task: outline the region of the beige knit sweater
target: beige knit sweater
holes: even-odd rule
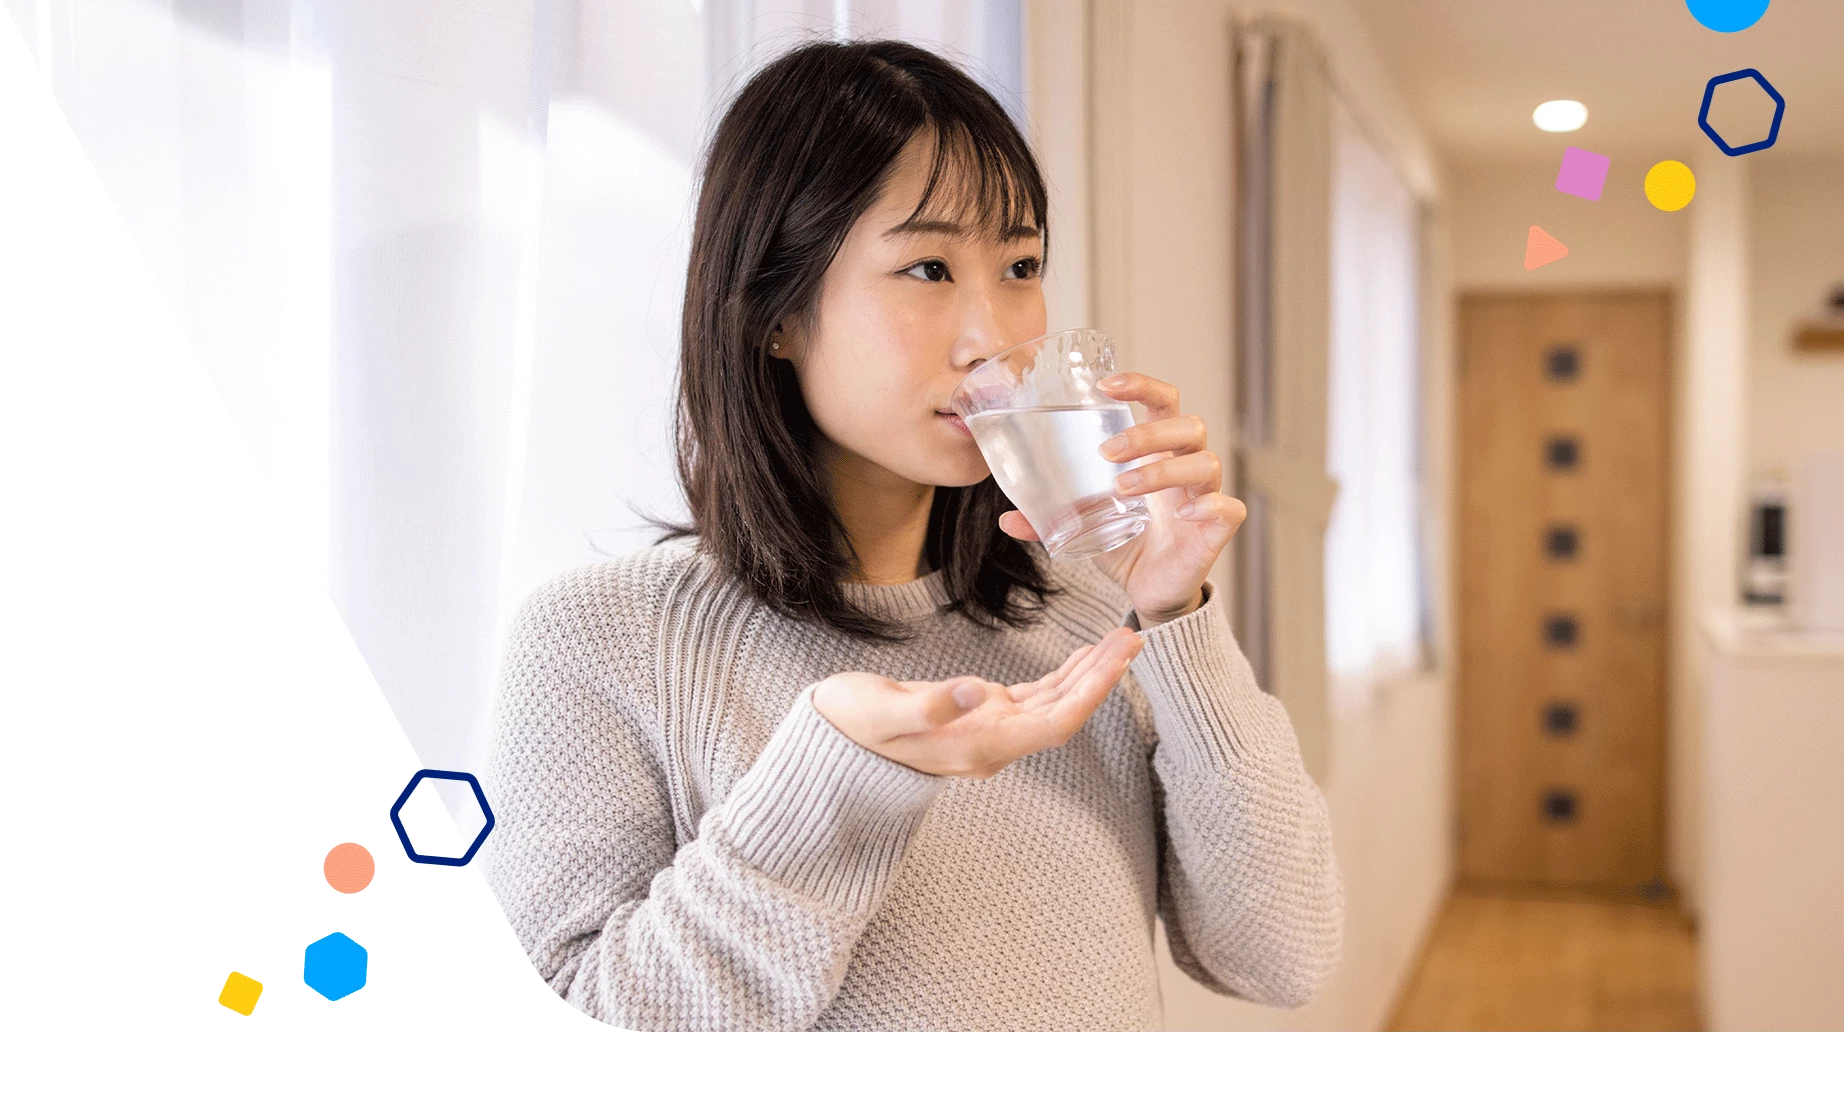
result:
[[[1025,757],[986,781],[921,774],[855,744],[813,709],[810,688],[829,674],[857,669],[922,681],[973,673],[1006,685],[1038,678],[1118,624],[1139,628],[1125,592],[1088,563],[1048,563],[1053,582],[1069,588],[1031,629],[991,631],[936,608],[948,598],[939,572],[899,585],[848,584],[854,598],[921,631],[909,646],[866,645],[763,608],[685,539],[560,575],[523,605],[507,648],[484,787],[499,823],[480,853],[490,882],[538,971],[561,996],[593,1017],[637,1029],[1152,1029],[1163,1025],[1152,926],[1162,916],[1177,966],[1216,992],[1291,1007],[1308,1000],[1339,956],[1343,900],[1323,798],[1306,773],[1284,708],[1258,689],[1212,583],[1199,610],[1146,631],[1143,651],[1089,722],[1063,746]]]

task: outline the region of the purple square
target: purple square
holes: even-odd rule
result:
[[[1610,157],[1571,146],[1565,149],[1556,183],[1556,190],[1592,201],[1598,201],[1602,194],[1610,163]]]

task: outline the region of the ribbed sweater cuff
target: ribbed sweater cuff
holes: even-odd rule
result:
[[[749,771],[737,782],[725,803],[726,823],[738,852],[759,870],[804,894],[854,915],[869,912],[901,861],[911,838],[945,783],[943,778],[919,772],[858,745],[831,724],[812,704],[813,684],[802,691]]]
[[[1144,646],[1128,667],[1152,704],[1162,749],[1175,749],[1179,764],[1224,769],[1255,758],[1264,696],[1230,629],[1220,589],[1207,583],[1205,602],[1191,613],[1143,631]]]

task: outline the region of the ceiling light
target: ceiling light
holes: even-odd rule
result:
[[[1537,127],[1547,132],[1570,132],[1581,128],[1587,119],[1587,111],[1584,105],[1575,100],[1554,100],[1541,103],[1531,115]]]

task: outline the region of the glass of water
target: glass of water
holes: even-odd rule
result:
[[[1110,337],[1094,328],[1060,331],[1013,346],[976,365],[958,387],[950,403],[969,429],[1003,492],[1031,523],[1052,559],[1084,559],[1114,549],[1138,536],[1151,521],[1144,499],[1115,493],[1115,477],[1136,462],[1112,463],[1100,454],[1099,445],[1135,422],[1130,407],[1099,389],[1095,383],[1116,373]]]

